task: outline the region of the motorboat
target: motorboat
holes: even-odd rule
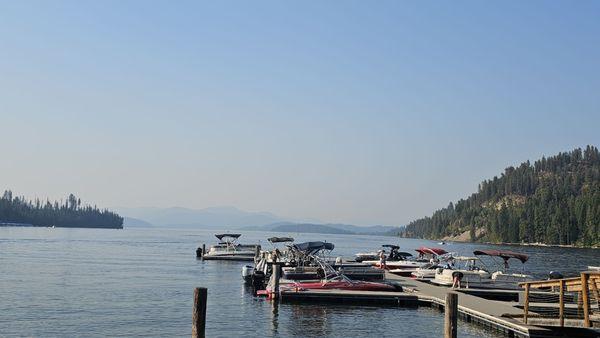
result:
[[[241,234],[231,234],[228,233],[224,234],[216,234],[215,236],[219,241],[219,243],[210,247],[208,251],[201,257],[205,260],[228,260],[249,261],[253,261],[256,254],[260,249],[260,245],[256,244],[239,244],[237,241]]]
[[[257,257],[253,257],[255,262],[254,266],[250,265],[246,265],[242,267],[242,277],[245,282],[255,284],[254,280],[258,278],[262,281],[269,272],[273,263],[279,261],[285,261],[286,259],[287,250],[283,249],[277,245],[282,244],[294,242],[294,238],[290,237],[271,237],[266,240],[273,246],[273,250],[260,251]]]
[[[426,249],[430,250],[433,252],[437,252],[435,256],[430,259],[430,261],[423,266],[415,269],[397,270],[390,270],[390,272],[400,275],[405,276],[409,276],[414,279],[425,280],[434,279],[436,270],[440,268],[449,268],[449,262],[453,257],[451,253],[441,254],[443,255],[437,255],[437,253],[441,253],[443,251],[433,250],[437,248],[421,248],[417,250],[421,250],[423,252],[427,251]]]
[[[588,266],[588,270],[593,271],[600,271],[600,266]]]
[[[368,264],[373,261],[378,261],[380,257],[380,253],[382,252],[386,253],[386,250],[390,252],[387,256],[392,256],[397,253],[400,247],[396,245],[387,244],[382,245],[380,250],[377,251],[363,252],[355,254],[355,262],[364,262]]]
[[[518,283],[526,282],[533,280],[533,276],[524,272],[524,265],[529,259],[528,255],[504,250],[479,250],[472,252],[477,256],[489,256],[496,265],[496,271],[492,273],[491,278],[492,279],[494,288],[505,289],[518,289]],[[511,259],[516,260],[521,262],[522,268],[520,272],[510,271],[509,262]],[[500,265],[495,259],[497,257],[504,261]]]
[[[397,291],[397,287],[389,284],[374,282],[352,280],[341,274],[332,278],[314,282],[297,282],[286,284],[282,287],[280,285],[280,289],[285,290],[296,290],[327,289],[354,290],[352,291]]]
[[[462,274],[461,285],[468,286],[475,284],[479,286],[485,283],[491,283],[491,274],[487,271],[477,265],[479,258],[472,256],[453,256],[447,268],[436,268],[434,277],[431,281],[433,284],[445,286],[452,286],[454,283],[454,276],[458,273]]]
[[[381,268],[381,262],[380,258],[379,258],[381,254],[385,255],[386,268],[390,269],[411,268],[421,266],[415,262],[408,259],[413,255],[407,252],[403,252],[399,251],[400,247],[396,245],[386,244],[382,245],[382,249],[376,254],[375,259],[363,260],[362,263],[374,266]]]
[[[454,285],[454,278],[458,272],[463,276],[460,279],[461,287],[472,288],[516,289],[518,289],[518,283],[529,281],[533,279],[532,276],[523,272],[513,272],[509,271],[509,260],[514,259],[520,261],[523,265],[528,259],[528,255],[502,250],[477,250],[473,252],[474,257],[453,257],[448,268],[443,268],[437,269],[434,278],[430,281],[434,284],[450,286]],[[485,263],[480,258],[480,256],[487,256],[498,265],[494,270],[487,267]],[[499,264],[494,258],[501,258],[504,264]],[[454,266],[453,262],[460,264],[464,265],[458,268]]]
[[[299,279],[290,279],[289,271],[297,272],[297,268],[287,269],[288,275],[286,275],[286,267],[282,268],[283,272],[283,276],[279,281],[279,290],[284,291],[324,290],[327,289],[352,290],[357,291],[401,291],[401,286],[380,282],[375,282],[351,279],[344,274],[338,271],[331,265],[319,257],[313,256],[313,262],[318,266],[306,267],[302,267],[305,274],[308,268],[316,270],[316,278],[311,275],[303,276],[310,279],[303,279],[299,273],[292,277]],[[257,295],[264,295],[269,296],[274,291],[274,275],[271,275],[269,282],[264,290],[257,291]]]
[[[423,267],[429,263],[437,262],[438,256],[448,253],[446,251],[440,248],[435,248],[421,247],[415,250],[419,255],[414,259],[412,254],[398,251],[398,246],[390,249],[390,253],[386,258],[385,266],[391,272],[401,275],[408,276],[417,269]],[[375,260],[373,261],[365,261],[364,263],[370,264],[381,268],[381,264],[380,260]]]
[[[425,266],[404,272],[402,273],[405,277],[407,273],[412,278],[420,280],[429,280],[434,278],[437,270],[445,267],[437,263],[427,263]],[[394,271],[389,271],[392,272]]]
[[[355,256],[355,261],[358,262],[368,261],[377,260],[379,256],[379,253],[375,251],[370,251],[372,252],[364,252],[356,253]]]

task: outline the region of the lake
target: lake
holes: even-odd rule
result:
[[[244,286],[241,277],[241,268],[245,263],[196,260],[195,250],[205,242],[208,246],[216,241],[213,230],[150,228],[132,228],[123,230],[7,227],[0,227],[0,337],[25,336],[61,337],[68,336],[127,336],[186,337],[191,333],[193,287],[208,287],[207,337],[265,336],[270,337],[369,337],[435,337],[443,334],[443,313],[426,307],[415,309],[361,306],[277,304],[253,297],[251,290]],[[449,251],[470,255],[473,250],[484,248],[506,248],[531,255],[525,269],[542,278],[551,270],[573,275],[588,265],[599,265],[600,250],[545,247],[516,247],[450,243],[443,248]],[[336,245],[333,255],[349,257],[360,251],[369,251],[387,243],[400,245],[402,251],[411,251],[422,245],[438,246],[431,241],[376,236],[272,233],[247,231],[239,240],[243,243],[259,242],[265,247],[269,246],[266,237],[290,235],[298,241],[325,240]],[[459,337],[496,337],[478,326],[459,321]]]

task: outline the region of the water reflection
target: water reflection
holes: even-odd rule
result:
[[[279,322],[279,302],[274,300],[272,300],[271,302],[270,300],[271,306],[271,330],[274,334],[278,334]]]

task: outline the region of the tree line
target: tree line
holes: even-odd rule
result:
[[[100,209],[97,207],[88,205],[82,206],[81,200],[71,193],[64,202],[36,199],[34,200],[27,200],[21,196],[13,196],[12,191],[6,190],[0,199],[0,225],[19,225],[44,226],[94,228],[123,228],[123,218],[117,214],[106,209]]]
[[[436,239],[468,232],[472,241],[508,242],[513,243],[538,243],[591,246],[600,244],[600,155],[597,148],[590,145],[583,150],[579,148],[550,157],[540,159],[532,165],[528,160],[517,167],[509,167],[498,177],[482,182],[479,186],[478,191],[469,197],[434,212],[432,216],[416,220],[407,225],[402,234],[407,237]]]

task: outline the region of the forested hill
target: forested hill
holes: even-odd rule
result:
[[[591,246],[600,244],[600,154],[595,146],[587,146],[585,150],[579,149],[538,160],[532,166],[528,160],[517,167],[508,167],[501,176],[482,182],[477,192],[468,197],[435,212],[431,217],[427,217],[411,222],[405,229],[403,236],[434,239],[463,235],[466,240],[477,241],[524,243],[537,243]]]
[[[81,200],[71,194],[64,203],[56,201],[52,203],[48,200],[43,202],[37,198],[35,201],[27,200],[23,197],[13,197],[12,191],[5,191],[0,201],[0,226],[5,225],[73,227],[84,228],[123,228],[123,218],[117,214],[109,211],[99,209],[95,206],[81,206]]]

